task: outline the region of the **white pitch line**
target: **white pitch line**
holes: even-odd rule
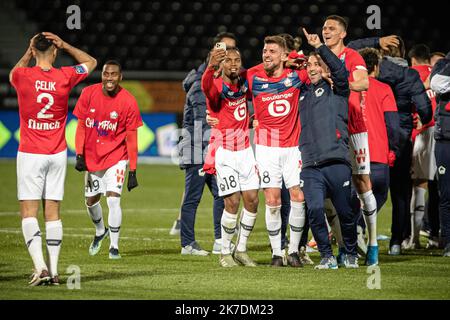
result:
[[[145,241],[155,241],[174,242],[178,242],[181,241],[177,238],[170,239],[151,238],[145,237],[146,238],[132,237],[120,237],[121,240]],[[93,235],[80,234],[64,233],[63,237],[72,237],[83,238],[87,238],[91,239]],[[13,234],[22,234],[22,230],[4,229],[0,229],[0,233]]]

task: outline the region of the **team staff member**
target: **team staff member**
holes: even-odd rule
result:
[[[340,218],[344,243],[343,251],[345,254],[344,261],[346,268],[358,268],[358,261],[356,247],[356,219],[351,207],[351,171],[349,155],[348,118],[348,99],[350,91],[346,68],[327,46],[322,44],[318,35],[314,34],[309,34],[304,30],[308,43],[317,50],[308,57],[307,70],[311,84],[301,86],[300,111],[301,132],[299,142],[302,159],[302,169],[301,176],[310,226],[321,255],[321,260],[315,269],[338,269],[337,260],[333,255],[324,214],[324,199],[329,196]],[[321,77],[322,71],[321,58],[330,69],[333,87]]]
[[[87,171],[85,181],[85,193],[87,210],[95,226],[96,233],[89,249],[89,254],[94,255],[98,253],[103,239],[109,234],[110,238],[109,259],[120,259],[119,248],[119,234],[122,221],[122,212],[120,204],[122,190],[128,163],[129,167],[127,186],[129,191],[138,186],[136,175],[137,159],[138,155],[137,146],[137,129],[143,124],[136,100],[131,93],[119,85],[122,78],[122,67],[117,61],[111,60],[104,64],[102,72],[102,82],[84,88],[74,110],[74,115],[79,119],[76,134],[76,149],[77,157],[76,170],[81,171]],[[105,228],[100,200],[102,194],[105,195],[109,211],[108,220],[109,228]]]
[[[431,76],[431,89],[437,93],[436,99],[437,105],[435,116],[435,138],[436,142],[435,149],[436,163],[438,170],[438,183],[440,194],[440,205],[441,233],[445,242],[445,246],[443,255],[450,258],[450,51],[444,59],[439,60],[433,68]]]
[[[70,45],[54,34],[47,32],[43,32],[32,38],[25,54],[10,72],[9,79],[12,85],[17,91],[19,106],[20,124],[20,133],[21,137],[17,157],[17,179],[18,197],[22,221],[22,230],[29,253],[33,261],[34,269],[30,285],[35,286],[51,281],[55,285],[59,284],[57,266],[63,234],[62,223],[60,217],[60,203],[63,198],[67,161],[65,133],[65,126],[67,118],[69,93],[74,86],[87,77],[89,72],[93,71],[97,64],[96,60],[86,53]],[[41,234],[37,218],[41,199],[43,203],[46,229],[46,237],[49,265],[44,261]],[[53,65],[59,49],[66,50],[79,64],[71,67],[54,68]],[[36,66],[28,67],[32,58],[36,58]]]

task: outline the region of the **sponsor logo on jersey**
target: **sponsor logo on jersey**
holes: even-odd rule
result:
[[[266,97],[262,97],[262,101],[265,102],[272,101],[280,99],[288,99],[292,97],[293,96],[293,92],[288,93],[275,95],[274,95]]]
[[[30,129],[37,130],[41,130],[45,131],[57,129],[61,127],[60,122],[61,121],[49,122],[37,122],[37,121],[33,119],[29,119],[28,122],[28,128]]]
[[[261,87],[261,89],[267,89],[269,85],[267,82],[265,85],[264,83]]]
[[[301,96],[300,99],[300,101],[304,100],[305,96]]]
[[[233,95],[234,97],[234,92],[230,90],[230,91],[227,92],[228,95],[232,97]]]
[[[284,116],[288,114],[290,110],[290,103],[286,100],[278,100],[271,102],[268,107],[268,111],[271,116],[276,117],[280,117]]]
[[[351,186],[350,185],[350,181],[345,181],[343,185],[343,187]]]
[[[319,89],[315,90],[315,93],[316,97],[319,97],[323,95],[324,91],[324,89],[322,88],[318,88]]]
[[[90,112],[94,113],[96,111],[94,110],[96,109],[92,108],[91,107]]]
[[[112,111],[110,114],[110,118],[114,120],[118,118],[118,113],[116,111]]]
[[[77,74],[83,74],[87,73],[87,70],[83,67],[85,66],[79,65],[75,65],[77,66],[73,66]]]

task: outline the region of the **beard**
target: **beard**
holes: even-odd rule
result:
[[[266,73],[268,76],[272,76],[277,68],[280,66],[278,65],[273,65],[269,67],[267,67],[263,64],[264,69]]]

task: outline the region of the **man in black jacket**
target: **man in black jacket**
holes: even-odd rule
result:
[[[308,60],[307,69],[311,84],[303,86],[300,98],[300,111],[301,131],[299,143],[303,162],[301,176],[311,230],[318,245],[322,260],[316,269],[338,269],[337,262],[333,254],[328,235],[324,212],[324,199],[329,196],[339,215],[344,243],[345,263],[346,268],[358,268],[356,245],[357,239],[355,217],[351,207],[351,172],[348,143],[348,98],[350,91],[346,70],[344,66],[328,47],[322,44],[318,35],[308,33],[304,30],[309,44],[316,48],[316,52],[312,53]],[[321,77],[322,69],[321,58],[330,69],[333,87]]]
[[[431,80],[430,85],[432,90],[437,94],[436,98],[437,106],[435,113],[435,131],[434,135],[436,142],[435,149],[436,163],[438,170],[438,183],[440,195],[440,207],[439,207],[441,223],[441,235],[445,242],[444,257],[450,257],[450,51],[444,59],[439,60],[433,68],[431,75]]]
[[[410,207],[412,188],[412,182],[410,172],[412,160],[412,145],[411,136],[413,125],[413,113],[416,109],[422,123],[426,124],[431,120],[432,114],[431,102],[427,95],[423,84],[417,71],[409,68],[407,62],[404,58],[405,51],[401,39],[397,36],[397,41],[398,45],[383,45],[384,38],[375,37],[350,42],[347,46],[357,50],[366,47],[373,47],[377,48],[383,46],[383,50],[384,56],[380,64],[380,72],[377,79],[390,85],[396,99],[402,132],[402,137],[394,165],[390,170],[390,186],[392,206],[392,218],[391,237],[389,254],[393,255],[397,255],[401,254],[401,245],[403,240],[407,237],[410,230],[409,218],[410,216]]]

